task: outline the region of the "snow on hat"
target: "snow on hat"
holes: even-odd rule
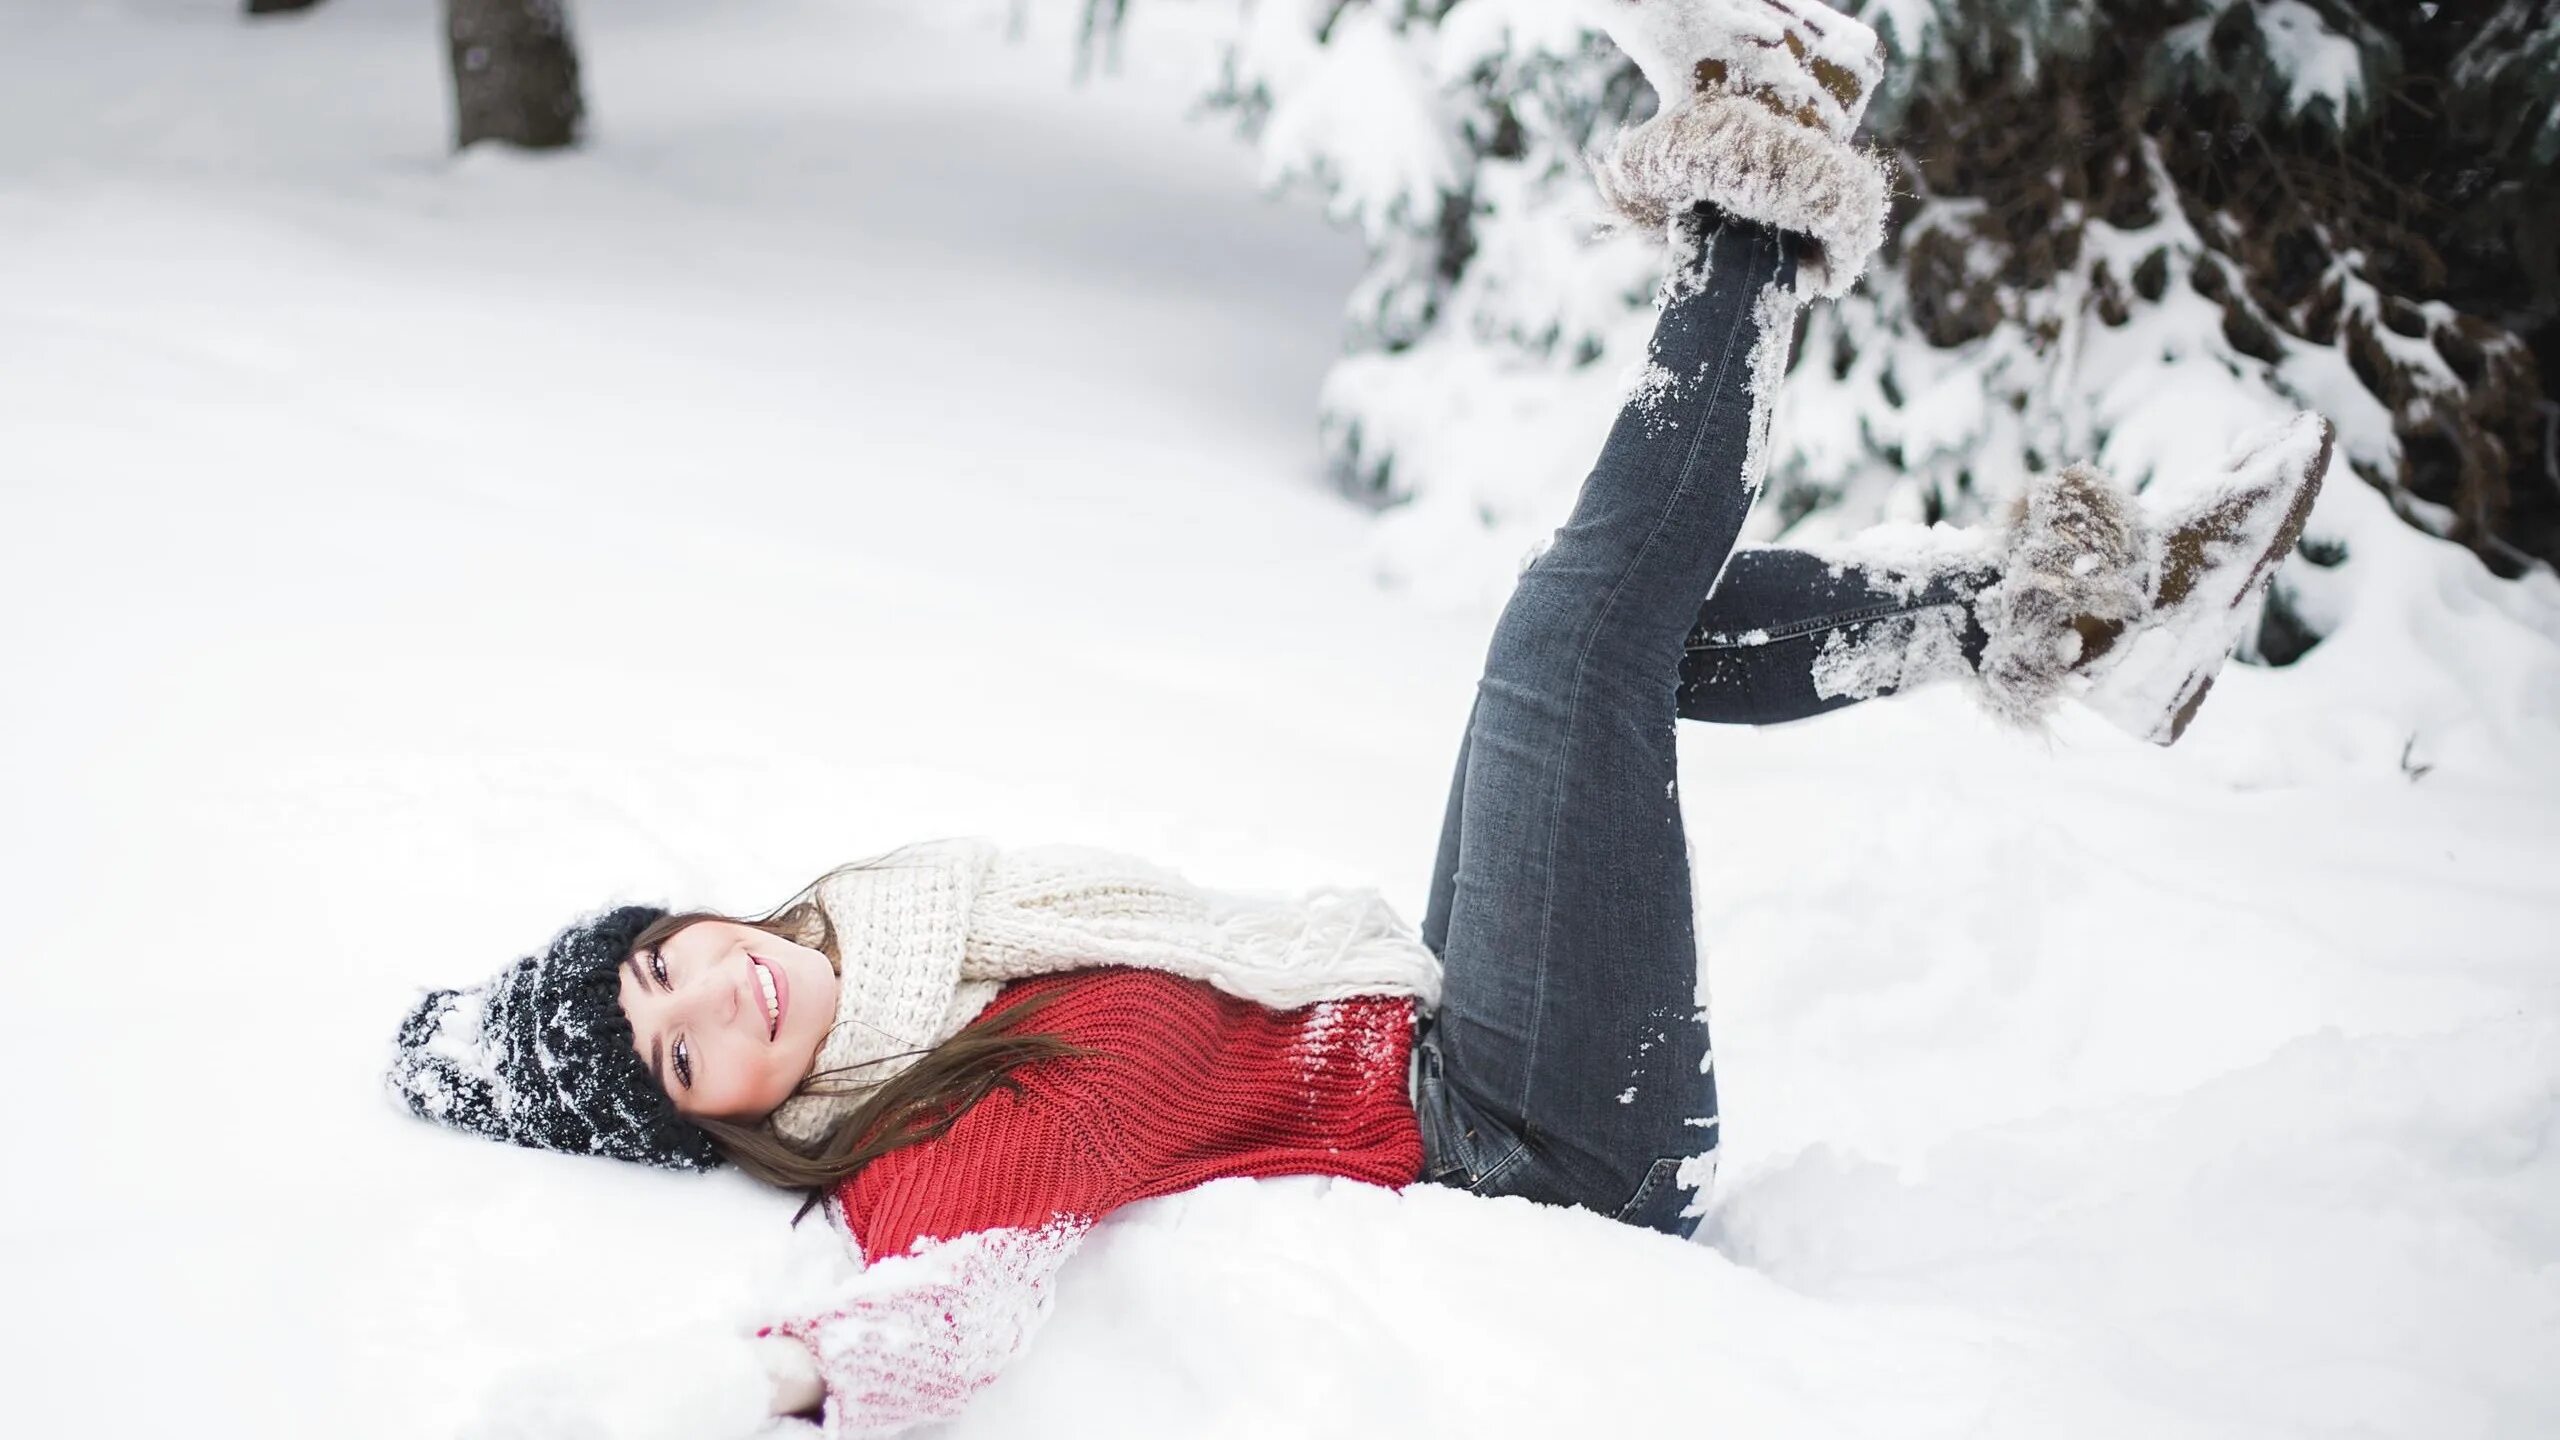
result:
[[[387,1082],[413,1113],[439,1123],[529,1147],[627,1160],[673,1169],[698,1170],[716,1167],[722,1158],[707,1134],[681,1117],[634,1049],[632,1030],[618,1003],[618,970],[640,932],[668,912],[649,906],[624,906],[566,928],[540,954],[520,958],[480,987],[431,991],[402,1022]]]

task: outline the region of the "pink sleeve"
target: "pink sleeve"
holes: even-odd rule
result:
[[[1050,1309],[1054,1275],[1080,1241],[1090,1224],[1062,1217],[1042,1227],[973,1231],[948,1240],[920,1242],[912,1253],[880,1259],[849,1279],[822,1311],[769,1328],[808,1345],[827,1390],[821,1426],[829,1440],[891,1435],[918,1424],[952,1418],[1023,1349]]]

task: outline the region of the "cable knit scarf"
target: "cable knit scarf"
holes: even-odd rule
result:
[[[1033,976],[1106,966],[1132,966],[1176,974],[1279,1011],[1362,995],[1397,995],[1435,1006],[1442,982],[1439,962],[1380,896],[1371,890],[1319,889],[1291,899],[1203,890],[1168,870],[1110,851],[1058,846],[1003,850],[983,840],[951,840],[914,846],[822,880],[815,896],[834,926],[842,972],[835,1025],[816,1057],[815,1071],[851,1071],[821,1093],[798,1096],[775,1111],[769,1125],[787,1144],[810,1149],[881,1084],[978,1017],[1005,983]]]

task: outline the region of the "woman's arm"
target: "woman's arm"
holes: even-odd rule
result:
[[[802,1398],[816,1400],[809,1383],[823,1384],[820,1421],[828,1440],[892,1435],[924,1422],[952,1418],[1024,1348],[1049,1311],[1053,1277],[1090,1226],[1064,1218],[1047,1226],[972,1232],[875,1263],[850,1279],[823,1311],[771,1327],[766,1336],[797,1346],[802,1365],[775,1368],[777,1414],[803,1412],[779,1407]]]

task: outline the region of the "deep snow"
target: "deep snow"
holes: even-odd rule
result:
[[[1142,31],[1125,78],[1072,89],[1050,15],[1005,49],[999,3],[612,0],[578,9],[597,139],[579,156],[443,158],[440,55],[428,0],[349,0],[252,28],[223,0],[0,0],[0,892],[10,921],[7,1429],[27,1435],[445,1435],[502,1367],[653,1326],[770,1305],[824,1234],[745,1180],[656,1176],[441,1135],[396,1113],[376,1083],[389,1030],[418,985],[476,980],[578,909],[620,897],[768,904],[829,863],[934,833],[1119,845],[1239,887],[1371,882],[1418,914],[1449,756],[1489,616],[1435,611],[1367,574],[1367,520],[1321,489],[1309,416],[1358,256],[1302,207],[1257,199],[1247,152],[1181,116],[1204,57],[1185,29]],[[1211,1186],[1106,1224],[1065,1273],[1056,1320],[954,1434],[1967,1436],[2542,1435],[2560,1421],[2560,640],[2551,583],[2498,588],[2432,551],[2333,603],[2339,638],[2289,674],[2234,673],[2178,751],[2151,752],[2073,715],[2049,745],[2019,741],[1943,692],[1774,731],[1688,732],[1683,757],[1727,1122],[1718,1211],[1696,1247],[1525,1204],[1304,1182]]]

